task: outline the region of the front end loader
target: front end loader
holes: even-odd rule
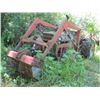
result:
[[[81,30],[77,26],[70,22],[66,19],[58,26],[54,25],[51,24],[41,20],[37,18],[38,19],[35,19],[24,35],[20,37],[20,41],[19,42],[15,48],[15,49],[8,52],[8,56],[10,59],[11,64],[14,66],[16,66],[17,71],[23,76],[26,77],[30,77],[30,78],[34,77],[35,79],[39,79],[40,74],[42,69],[44,60],[46,56],[50,55],[55,57],[55,59],[61,59],[64,53],[68,48],[72,48],[76,50],[76,51],[80,51],[80,45],[81,45],[82,48],[82,43],[80,44],[80,32]],[[37,50],[41,50],[42,54],[40,59],[36,57],[36,52]],[[22,48],[24,44],[26,44],[30,45],[31,48],[30,49],[28,48],[20,50],[20,48]],[[34,32],[34,30],[38,30],[39,34],[40,35],[32,35],[32,32]],[[50,31],[45,30],[45,29],[52,30]],[[81,52],[82,54],[82,51]]]

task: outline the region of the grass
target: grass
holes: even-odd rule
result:
[[[75,63],[71,63],[73,62],[73,60],[71,56],[67,54],[66,59],[67,60],[62,63],[62,64],[58,62],[52,62],[54,61],[51,57],[50,59],[46,61],[45,67],[44,71],[45,70],[43,79],[42,79],[38,81],[37,81],[33,79],[26,79],[19,76],[15,77],[17,78],[12,78],[7,71],[6,67],[3,67],[2,72],[2,86],[9,86],[13,87],[18,86],[28,87],[26,86],[34,87],[38,86],[39,87],[44,86],[42,87],[46,86],[44,87],[51,86],[68,86],[66,87],[73,86],[100,86],[100,57],[99,55],[95,55],[95,56],[89,59],[81,59],[82,61],[83,64],[84,62],[84,67],[81,67],[80,63],[77,64],[74,60]],[[6,61],[6,56],[4,56],[2,61],[2,66],[6,66],[7,62]],[[4,51],[2,55],[5,55],[7,52],[7,48],[3,48],[4,50],[2,51]],[[64,65],[65,66],[70,66],[66,68],[68,68],[67,73],[66,72]],[[80,72],[82,72],[85,71],[85,73],[81,74],[82,76],[80,77]],[[98,46],[97,51],[97,52],[100,51],[100,49]],[[72,67],[74,66],[79,66],[78,70],[77,67]],[[58,73],[58,71],[60,73],[60,77]],[[49,68],[47,67],[46,66],[48,66],[49,64]],[[70,57],[70,61],[69,59],[68,57]],[[73,64],[72,65],[72,66],[69,65]],[[81,69],[84,68],[86,69]],[[77,60],[79,60],[78,58]],[[76,76],[76,80],[75,78]]]
[[[85,59],[84,61],[86,70],[87,70],[87,72],[85,76],[86,81],[85,82],[85,86],[91,86],[95,87],[93,86],[97,87],[100,86],[100,55],[97,55],[96,53],[99,52],[100,52],[100,47],[99,45],[96,49],[96,52],[95,54],[94,57],[93,57],[89,59]]]

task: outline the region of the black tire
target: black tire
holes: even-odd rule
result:
[[[88,58],[92,57],[93,53],[92,49],[91,48],[92,44],[90,39],[81,39],[80,44],[80,53],[83,57]]]

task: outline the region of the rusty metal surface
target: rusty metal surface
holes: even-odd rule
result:
[[[63,44],[59,44],[59,45],[57,45],[56,52],[55,52],[56,58],[58,58],[58,55],[60,56],[60,59],[62,57],[64,50],[68,49],[68,48],[73,48],[73,44],[72,43],[63,43]],[[59,53],[58,53],[59,52]],[[60,55],[59,54],[60,54]]]
[[[70,22],[69,22],[66,20],[65,19],[59,27],[54,36],[50,42],[50,44],[48,48],[47,47],[43,54],[43,58],[45,58],[45,57],[49,52],[52,48],[53,46],[61,35],[64,30],[67,30],[67,28],[71,28],[77,30],[76,35],[77,42],[79,42],[80,34],[80,28],[76,27],[75,25]]]
[[[9,51],[8,56],[9,57],[11,58],[19,61],[27,64],[31,66],[31,65],[33,62],[35,58],[27,55],[24,55],[24,54],[19,57],[21,58],[17,58],[18,52],[13,51]]]
[[[32,72],[31,67],[33,67],[28,65],[25,63],[19,62],[18,68],[18,72],[22,75],[21,76],[29,78],[32,78]]]
[[[33,30],[34,30],[39,26],[37,25],[41,25],[47,27],[56,29],[57,27],[56,26],[41,20],[38,18],[37,19],[36,18],[28,29],[26,33],[24,34],[25,35],[20,38],[25,38],[30,36]]]
[[[8,54],[8,57],[12,58],[11,59],[11,64],[14,65],[16,61],[17,65],[18,72],[19,72],[21,76],[29,78],[35,77],[32,75],[32,66],[35,67],[39,67],[41,70],[41,67],[43,63],[44,62],[40,60],[30,56],[26,55],[25,54],[20,56],[20,58],[17,58],[18,52],[12,51],[11,50]],[[22,54],[22,51],[21,52]]]

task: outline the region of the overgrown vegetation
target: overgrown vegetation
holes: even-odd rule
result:
[[[54,60],[54,58],[49,56],[45,59],[42,71],[42,75],[40,81],[42,83],[38,85],[43,86],[84,86],[84,81],[85,69],[83,61],[83,59],[79,53],[73,50],[67,50],[62,59],[61,60],[61,61]],[[13,79],[7,72],[3,72],[2,75],[3,77],[2,78],[3,84],[1,85],[6,86],[4,85],[9,86],[26,86],[27,83],[32,82],[33,82],[34,85],[35,80],[30,79],[28,80],[23,78],[19,76],[17,76],[17,77]],[[6,68],[5,71],[7,70]],[[39,54],[38,55],[39,57]]]
[[[82,86],[83,84],[85,71],[83,60],[81,56],[81,55],[73,50],[67,50],[66,54],[64,54],[63,59],[62,57],[61,61],[54,61],[54,58],[50,57],[47,57],[45,60],[44,66],[43,69],[43,74],[42,78],[46,80],[47,81],[47,85],[52,86]]]
[[[87,74],[87,69],[90,69],[94,62],[94,67],[95,65],[98,71],[100,68],[98,64],[100,64],[100,56],[95,56],[92,58],[87,60],[81,57],[81,55],[73,50],[67,50],[62,59],[57,61],[52,57],[49,56],[45,59],[42,71],[42,75],[40,80],[38,81],[34,79],[27,79],[23,78],[19,75],[16,76],[18,77],[14,77],[10,76],[10,72],[11,73],[8,66],[9,62],[8,58],[7,57],[7,52],[11,49],[13,49],[18,41],[17,39],[25,33],[30,24],[33,20],[33,19],[37,18],[37,17],[46,21],[53,24],[58,23],[65,18],[64,17],[65,14],[61,13],[33,13],[35,14],[29,13],[2,13],[1,16],[1,26],[2,24],[1,31],[1,38],[2,36],[1,43],[1,60],[2,66],[0,69],[1,69],[2,81],[2,86],[89,86],[87,80],[89,80],[85,77],[89,77],[85,74]],[[73,23],[79,24],[80,27],[82,27],[82,31],[84,31],[84,30],[90,33],[94,33],[99,34],[99,30],[96,26],[96,22],[91,20],[92,16],[91,18],[84,18],[79,21],[78,22],[77,18],[69,14],[70,16],[70,21],[75,22]],[[40,54],[37,50],[38,54],[37,57],[40,57],[41,53]],[[97,46],[98,50],[100,50],[99,46],[98,48]],[[90,86],[92,86],[91,84]]]

